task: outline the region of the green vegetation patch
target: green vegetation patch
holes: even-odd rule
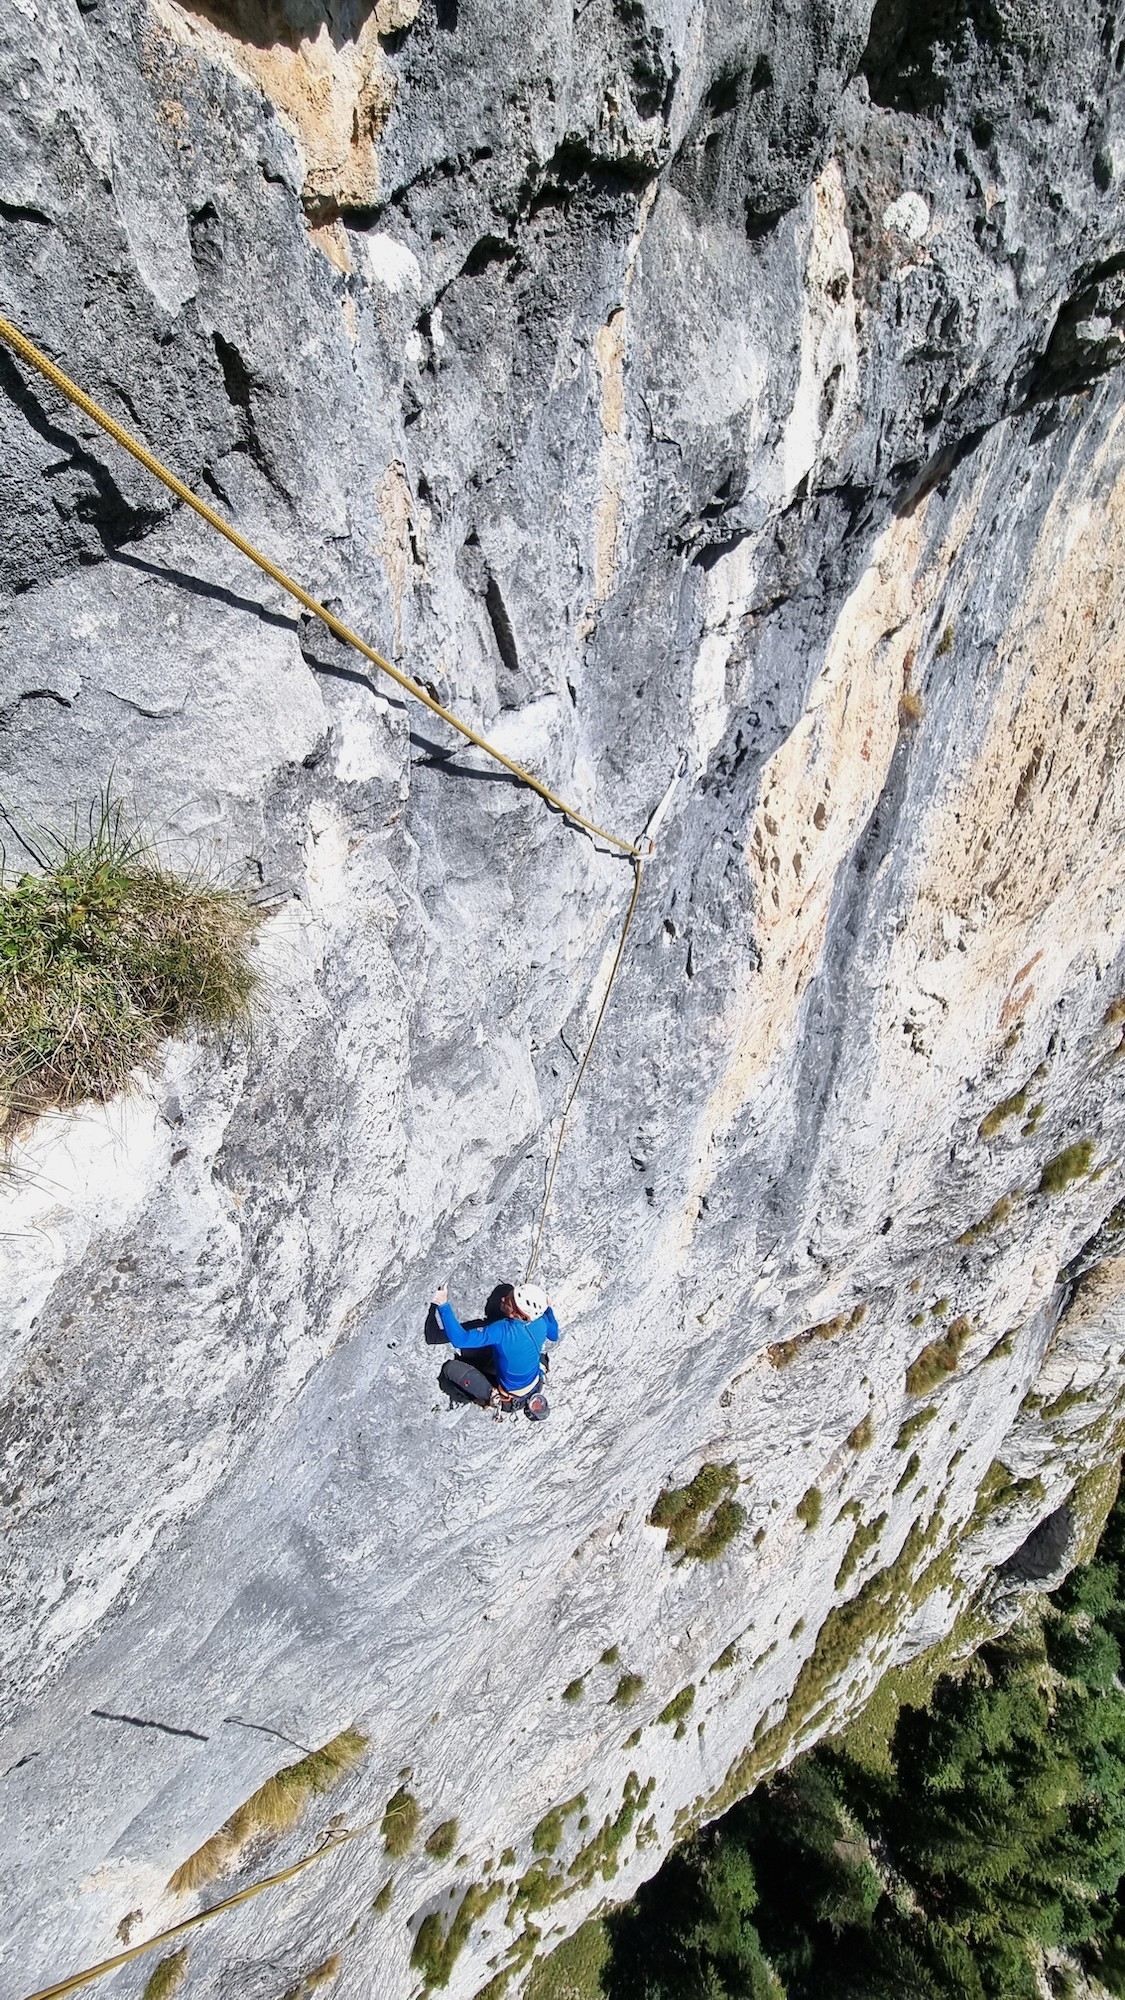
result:
[[[735,1665],[739,1657],[739,1644],[735,1641],[730,1643],[712,1663],[710,1671],[726,1671]]]
[[[424,1843],[425,1853],[436,1859],[445,1859],[452,1853],[457,1840],[458,1820],[454,1817],[439,1824],[428,1837]]]
[[[225,1030],[245,1024],[255,980],[248,949],[263,914],[240,892],[185,879],[160,866],[144,836],[127,825],[121,806],[104,797],[83,834],[27,836],[41,863],[41,872],[0,883],[0,1127],[44,1109],[109,1098],[126,1085],[132,1069],[151,1060],[162,1038],[198,1030]]]
[[[895,1440],[894,1449],[898,1451],[906,1450],[916,1435],[930,1423],[938,1414],[937,1404],[931,1404],[911,1414],[903,1421]]]
[[[421,1973],[427,1990],[447,1986],[458,1958],[475,1923],[479,1920],[502,1891],[499,1882],[489,1885],[473,1884],[466,1890],[447,1932],[439,1912],[432,1912],[424,1918],[416,1936],[411,1954],[411,1964]]]
[[[169,2000],[178,1991],[186,1976],[190,1949],[186,1946],[160,1959],[150,1974],[143,1989],[142,2000]]]
[[[956,1238],[957,1244],[963,1246],[971,1245],[991,1234],[1005,1222],[1011,1214],[1018,1189],[1000,1197],[984,1217],[970,1226]]]
[[[532,1831],[532,1849],[537,1855],[553,1855],[559,1847],[567,1818],[582,1811],[586,1803],[585,1792],[557,1805],[542,1817]]]
[[[667,1725],[679,1723],[689,1714],[694,1704],[696,1691],[694,1684],[689,1684],[677,1693],[666,1705],[656,1718],[658,1723]]]
[[[394,1878],[390,1877],[382,1886],[374,1898],[372,1904],[372,1909],[376,1914],[383,1915],[390,1908],[394,1891]]]
[[[806,1492],[796,1507],[796,1515],[804,1524],[806,1530],[811,1531],[817,1527],[821,1517],[823,1505],[823,1496],[818,1486],[812,1486]]]
[[[601,1975],[610,1954],[610,1940],[605,1924],[599,1920],[591,1920],[534,1966],[524,1990],[523,2000],[603,2000]]]
[[[978,1129],[978,1137],[987,1142],[994,1138],[1006,1121],[1023,1113],[1027,1105],[1030,1089],[1025,1085],[1021,1090],[1003,1099],[983,1119]]]
[[[576,1704],[582,1699],[585,1689],[585,1677],[579,1676],[569,1682],[562,1692],[561,1700],[570,1705]]]
[[[643,1675],[628,1671],[620,1676],[612,1700],[619,1707],[629,1706],[639,1696],[645,1684]]]
[[[866,1553],[878,1540],[887,1522],[887,1515],[884,1511],[869,1523],[859,1522],[836,1575],[834,1587],[839,1590],[845,1585]]]
[[[720,1556],[745,1523],[745,1510],[730,1497],[738,1488],[738,1474],[734,1464],[705,1463],[686,1487],[663,1489],[648,1518],[649,1524],[667,1531],[667,1549],[677,1552],[677,1560],[714,1561]]]
[[[421,1821],[421,1810],[417,1800],[405,1787],[400,1787],[389,1799],[384,1811],[381,1827],[385,1852],[396,1858],[404,1856],[412,1846]]]
[[[571,1863],[568,1872],[578,1886],[589,1887],[598,1873],[608,1882],[617,1871],[619,1849],[630,1835],[639,1816],[655,1788],[655,1778],[650,1778],[642,1788],[637,1774],[632,1771],[626,1779],[621,1807],[617,1814],[606,1818],[598,1832],[581,1848]]]
[[[870,1448],[875,1438],[875,1424],[873,1414],[868,1412],[852,1430],[846,1440],[847,1448],[858,1454]]]
[[[973,1333],[972,1321],[962,1314],[952,1321],[943,1336],[924,1347],[907,1369],[905,1379],[906,1392],[912,1397],[926,1394],[956,1370],[962,1352]]]
[[[919,1454],[915,1451],[911,1455],[907,1462],[901,1475],[894,1488],[894,1492],[896,1496],[900,1493],[912,1482],[919,1472],[921,1463]]]
[[[1085,1138],[1065,1148],[1046,1162],[1041,1172],[1037,1192],[1047,1194],[1060,1193],[1073,1180],[1084,1177],[1090,1172],[1094,1157],[1095,1145],[1093,1139]]]
[[[607,1647],[599,1657],[599,1664],[605,1666],[612,1666],[618,1663],[620,1656],[620,1648],[614,1644]]]

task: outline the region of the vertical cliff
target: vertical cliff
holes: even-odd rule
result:
[[[366,670],[1,348],[0,735],[9,868],[20,869],[19,825],[66,826],[110,783],[173,866],[250,886],[265,908],[252,1034],[172,1043],[128,1094],[19,1129],[4,1177],[4,1941],[13,1993],[40,1987],[303,1855],[337,1813],[364,1837],[197,1932],[187,1967],[192,1995],[371,1994],[492,1989],[654,1867],[672,1839],[858,1705],[882,1666],[1057,1579],[1105,1509],[1125,1423],[1123,723],[1125,17],[1117,5],[684,0],[14,0],[0,45],[0,307],[201,494],[448,704],[605,825],[633,838],[684,763],[561,1165],[542,1263],[564,1330],[545,1427],[445,1407],[423,1312],[441,1277],[467,1311],[528,1258],[552,1135],[609,970],[632,872]],[[284,1825],[250,1815],[179,1894],[170,1879],[279,1768],[352,1729],[366,1740],[354,1769]],[[745,1514],[737,1534],[702,1562],[648,1517],[704,1468]],[[401,1791],[423,1814],[404,1855],[385,1852],[384,1807]],[[137,1965],[99,1990],[139,1993]]]

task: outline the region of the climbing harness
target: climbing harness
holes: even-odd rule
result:
[[[254,1883],[144,1941],[109,1958],[27,1996],[27,2000],[61,2000],[102,1976],[207,1922],[210,1918],[250,1900],[265,1890],[291,1880],[305,1869],[343,1845],[369,1832],[377,1823],[373,1819],[354,1829],[328,1832],[320,1845],[294,1864]]]

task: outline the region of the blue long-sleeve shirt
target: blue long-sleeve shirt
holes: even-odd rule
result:
[[[443,1330],[450,1343],[460,1349],[491,1349],[500,1386],[510,1394],[521,1394],[532,1386],[540,1374],[540,1357],[546,1341],[557,1342],[560,1336],[556,1317],[551,1307],[534,1321],[506,1318],[490,1322],[478,1331],[463,1328],[449,1303],[435,1307]]]

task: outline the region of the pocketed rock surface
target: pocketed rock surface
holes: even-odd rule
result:
[[[2,1940],[7,1992],[30,1993],[302,1857],[336,1818],[361,1838],[189,1936],[191,2000],[332,1993],[391,2000],[420,1991],[414,1937],[431,1912],[468,1934],[441,1966],[452,2000],[518,1987],[531,1960],[654,1870],[674,1839],[857,1709],[887,1663],[1011,1618],[1093,1544],[1125,1426],[1123,626],[1125,619],[1125,17],[1119,5],[700,0],[12,0],[0,45],[0,308],[252,539],[431,690],[606,829],[634,840],[679,769],[604,1030],[572,1119],[539,1266],[564,1328],[544,1426],[446,1406],[423,1322],[440,1280],[467,1315],[528,1260],[557,1122],[606,980],[633,878],[628,861],[572,828],[343,649],[10,354],[0,350],[0,750],[8,870],[26,866],[18,829],[70,827],[111,787],[172,865],[251,886],[266,908],[251,1036],[171,1044],[126,1097],[43,1118],[16,1136],[4,1180]],[[273,1772],[352,1727],[368,1740],[359,1766],[285,1832],[256,1831],[208,1882],[177,1896],[169,1878]],[[744,1524],[713,1561],[679,1560],[649,1513],[707,1464],[734,1467]],[[388,1858],[379,1822],[400,1786],[423,1813],[411,1851]],[[546,1856],[542,1816],[583,1794]],[[97,1988],[137,1995],[152,1959]],[[423,1842],[456,1818],[444,1859]]]

